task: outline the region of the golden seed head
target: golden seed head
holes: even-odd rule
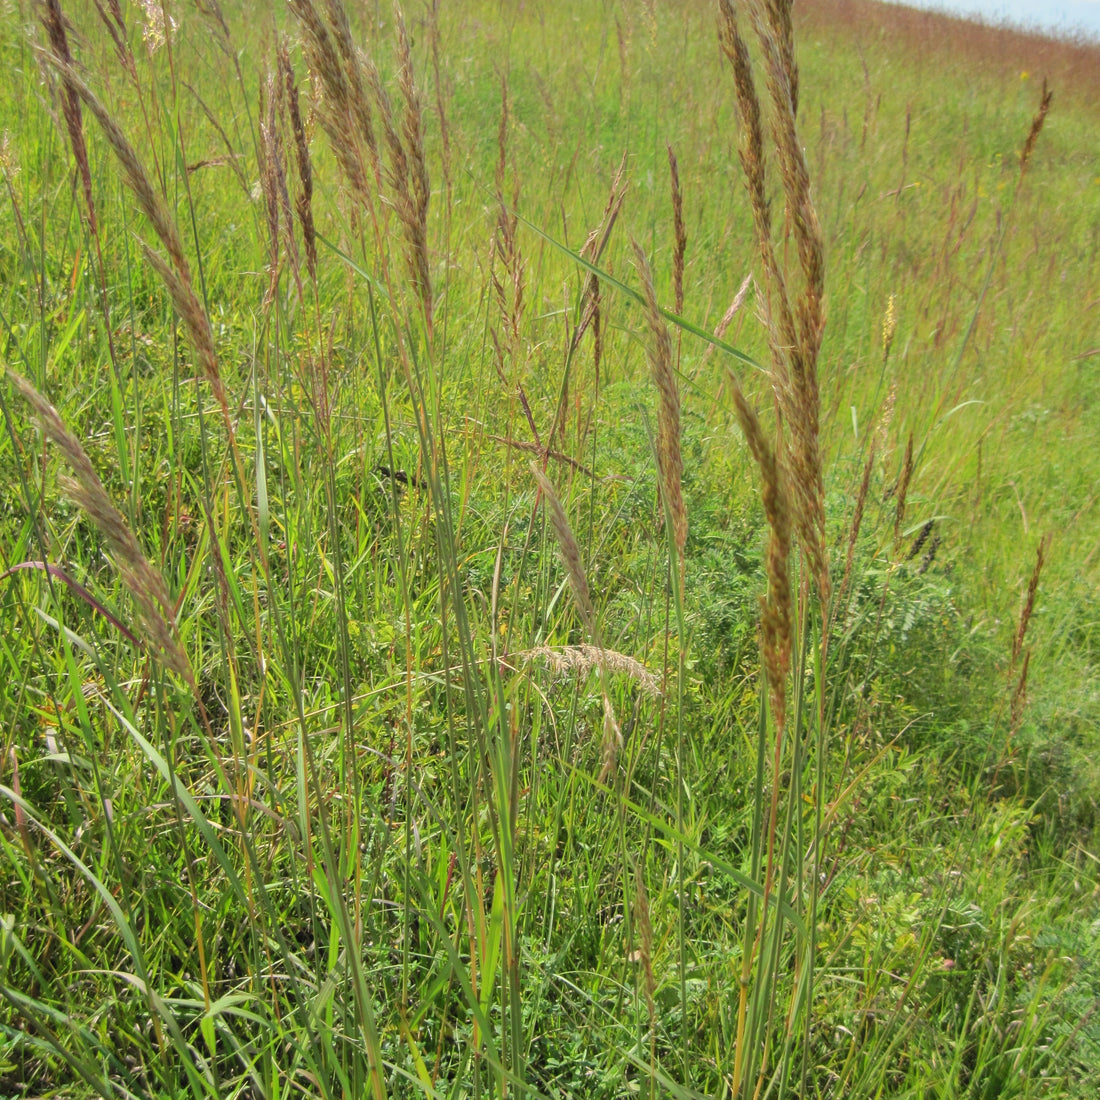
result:
[[[897,325],[896,295],[891,294],[888,299],[887,306],[882,325],[883,361],[887,359],[896,333]]]

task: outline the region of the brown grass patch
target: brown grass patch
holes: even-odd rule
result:
[[[1056,38],[1018,28],[868,0],[801,0],[794,12],[800,38],[812,33],[836,33],[837,28],[849,28],[853,37],[875,47],[908,52],[933,64],[946,62],[991,76],[1018,81],[1024,71],[1038,81],[1045,78],[1059,96],[1100,113],[1100,41],[1066,37]]]

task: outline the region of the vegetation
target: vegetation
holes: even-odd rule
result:
[[[0,1093],[19,1096],[1091,1097],[1100,1083],[1097,554],[1100,181],[1096,47],[977,29],[851,0],[739,7],[650,0],[389,5],[289,0],[286,5],[20,0],[0,18],[0,347],[0,678]]]

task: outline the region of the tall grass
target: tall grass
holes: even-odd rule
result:
[[[1058,787],[1091,740],[1052,728],[1047,664],[1071,648],[1084,685],[1067,696],[1083,729],[1095,663],[1088,614],[1043,618],[1066,571],[1041,476],[1029,492],[994,441],[1030,409],[1031,383],[996,355],[1016,338],[1034,353],[1066,328],[1039,330],[1018,280],[1058,99],[1029,95],[1003,175],[961,130],[919,145],[920,119],[879,97],[880,76],[852,38],[831,38],[832,62],[799,45],[790,3],[663,5],[390,8],[295,0],[282,7],[47,2],[5,24],[3,251],[3,679],[0,1081],[17,1095],[205,1096],[1090,1095],[1098,1033],[1087,1005],[1095,968],[1094,779]],[[1079,275],[1094,269],[1097,240],[1073,225],[1097,200],[1082,190],[1062,229]],[[964,533],[1006,529],[1018,502],[1026,527],[983,552]],[[1017,389],[984,420],[974,412],[1004,378]],[[944,201],[923,211],[918,179]],[[1074,503],[1082,529],[1095,497]]]

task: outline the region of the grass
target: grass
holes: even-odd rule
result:
[[[754,68],[734,74],[738,38],[718,7],[679,3],[387,6],[298,1],[259,15],[246,5],[115,5],[7,4],[0,26],[2,437],[0,444],[0,729],[0,1093],[21,1096],[1093,1096],[1098,1082],[1097,941],[1096,362],[1100,165],[1084,137],[1096,128],[1095,47],[954,27],[929,14],[821,0],[794,16],[798,135],[785,129],[787,9],[778,5],[762,40],[737,16]]]

